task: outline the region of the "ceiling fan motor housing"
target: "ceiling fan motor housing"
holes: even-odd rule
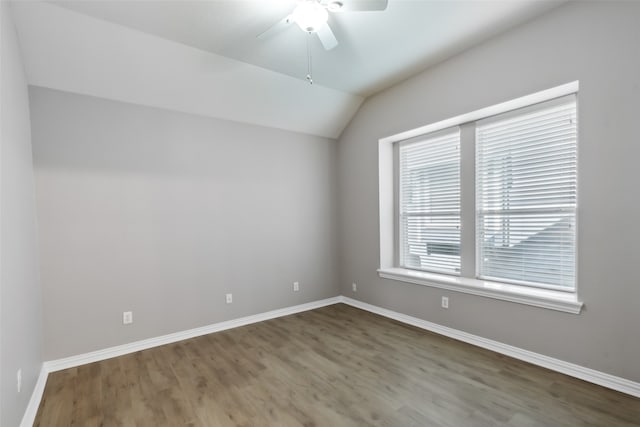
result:
[[[312,0],[301,2],[297,7],[296,7],[291,16],[293,21],[297,23],[302,30],[308,32],[317,32],[319,28],[327,22],[328,18],[328,13],[324,6],[322,6],[319,2]]]

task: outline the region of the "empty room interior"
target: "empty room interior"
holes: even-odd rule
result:
[[[489,0],[1,0],[0,163],[0,426],[449,426],[603,426],[640,426],[640,226],[640,178],[640,1]]]

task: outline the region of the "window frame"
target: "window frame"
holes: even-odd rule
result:
[[[583,304],[578,298],[578,236],[575,230],[575,288],[571,290],[525,285],[484,279],[477,276],[477,261],[476,234],[477,226],[475,181],[476,177],[475,124],[480,120],[512,112],[574,94],[577,98],[579,83],[575,81],[570,83],[428,125],[384,138],[379,140],[380,267],[378,273],[380,277],[400,281],[456,291],[576,314],[581,312]],[[398,143],[447,130],[459,126],[460,139],[461,243],[461,269],[460,276],[452,274],[428,272],[400,267],[399,184],[399,164]]]
[[[478,201],[480,188],[478,168],[480,146],[477,141],[478,129],[483,125],[505,121],[549,108],[558,107],[570,104],[575,104],[577,114],[577,93],[573,93],[505,112],[473,122],[473,126],[476,132],[475,146],[476,166],[475,186],[476,198],[474,230],[476,234],[475,245],[475,278],[479,279],[530,287],[549,289],[572,293],[576,292],[577,280],[576,282],[577,236],[577,165],[576,169],[576,202],[573,208],[559,207],[552,208],[548,207],[539,208],[522,207],[519,213],[544,214],[555,214],[560,215],[569,213],[573,215],[573,251],[574,257],[573,261],[574,271],[572,287],[507,278],[496,277],[488,274],[482,274],[480,257],[482,256],[480,236],[481,211]],[[576,123],[576,144],[575,149],[577,155],[577,131],[578,127]],[[486,211],[484,215],[490,215]]]
[[[458,194],[460,198],[460,204],[462,198],[460,192],[462,187],[461,182],[461,176],[462,169],[460,151],[461,138],[459,125],[432,133],[396,143],[394,163],[397,173],[395,174],[394,189],[397,195],[395,199],[395,211],[394,215],[397,234],[396,245],[397,255],[396,257],[397,265],[402,268],[439,274],[446,274],[456,276],[461,276],[460,266],[457,272],[447,272],[442,270],[425,268],[407,267],[405,248],[403,225],[402,204],[403,206],[402,189],[402,173],[400,165],[401,159],[401,150],[406,147],[430,140],[434,140],[452,134],[457,133],[458,169]],[[460,206],[460,211],[458,215],[460,223],[459,229],[459,233],[462,234],[462,219],[461,221],[462,210]],[[459,267],[462,263],[462,255],[460,252],[459,259]],[[440,214],[433,213],[432,216],[440,216]],[[459,246],[462,246],[460,239]]]

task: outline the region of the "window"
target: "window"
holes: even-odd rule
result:
[[[577,300],[576,271],[577,151],[577,82],[566,85],[380,140],[380,276],[386,278],[438,287],[575,313],[579,313],[583,304]]]
[[[399,149],[400,174],[399,179],[400,232],[401,265],[407,268],[448,273],[460,273],[460,166],[459,131],[455,129],[444,134],[432,136],[413,142],[402,144]]]
[[[576,110],[575,97],[571,96],[513,114],[509,113],[478,122],[476,128],[476,209],[478,277],[536,286],[554,287],[571,290],[575,288],[575,241],[577,146]]]

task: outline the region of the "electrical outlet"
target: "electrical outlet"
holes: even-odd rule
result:
[[[126,312],[123,312],[123,324],[127,325],[128,324],[132,324],[133,322],[133,318],[131,310]]]
[[[445,296],[443,296],[441,302],[441,304],[442,308],[447,309],[449,308],[449,298]]]
[[[231,304],[233,302],[233,298],[231,293],[227,293],[229,294],[226,294],[226,302],[227,304]]]
[[[354,281],[352,284],[352,290],[353,292],[357,292],[357,285]]]
[[[293,285],[293,291],[299,291],[299,282],[294,282]]]
[[[21,392],[22,378],[22,372],[21,368],[17,370],[17,392],[19,393]]]

